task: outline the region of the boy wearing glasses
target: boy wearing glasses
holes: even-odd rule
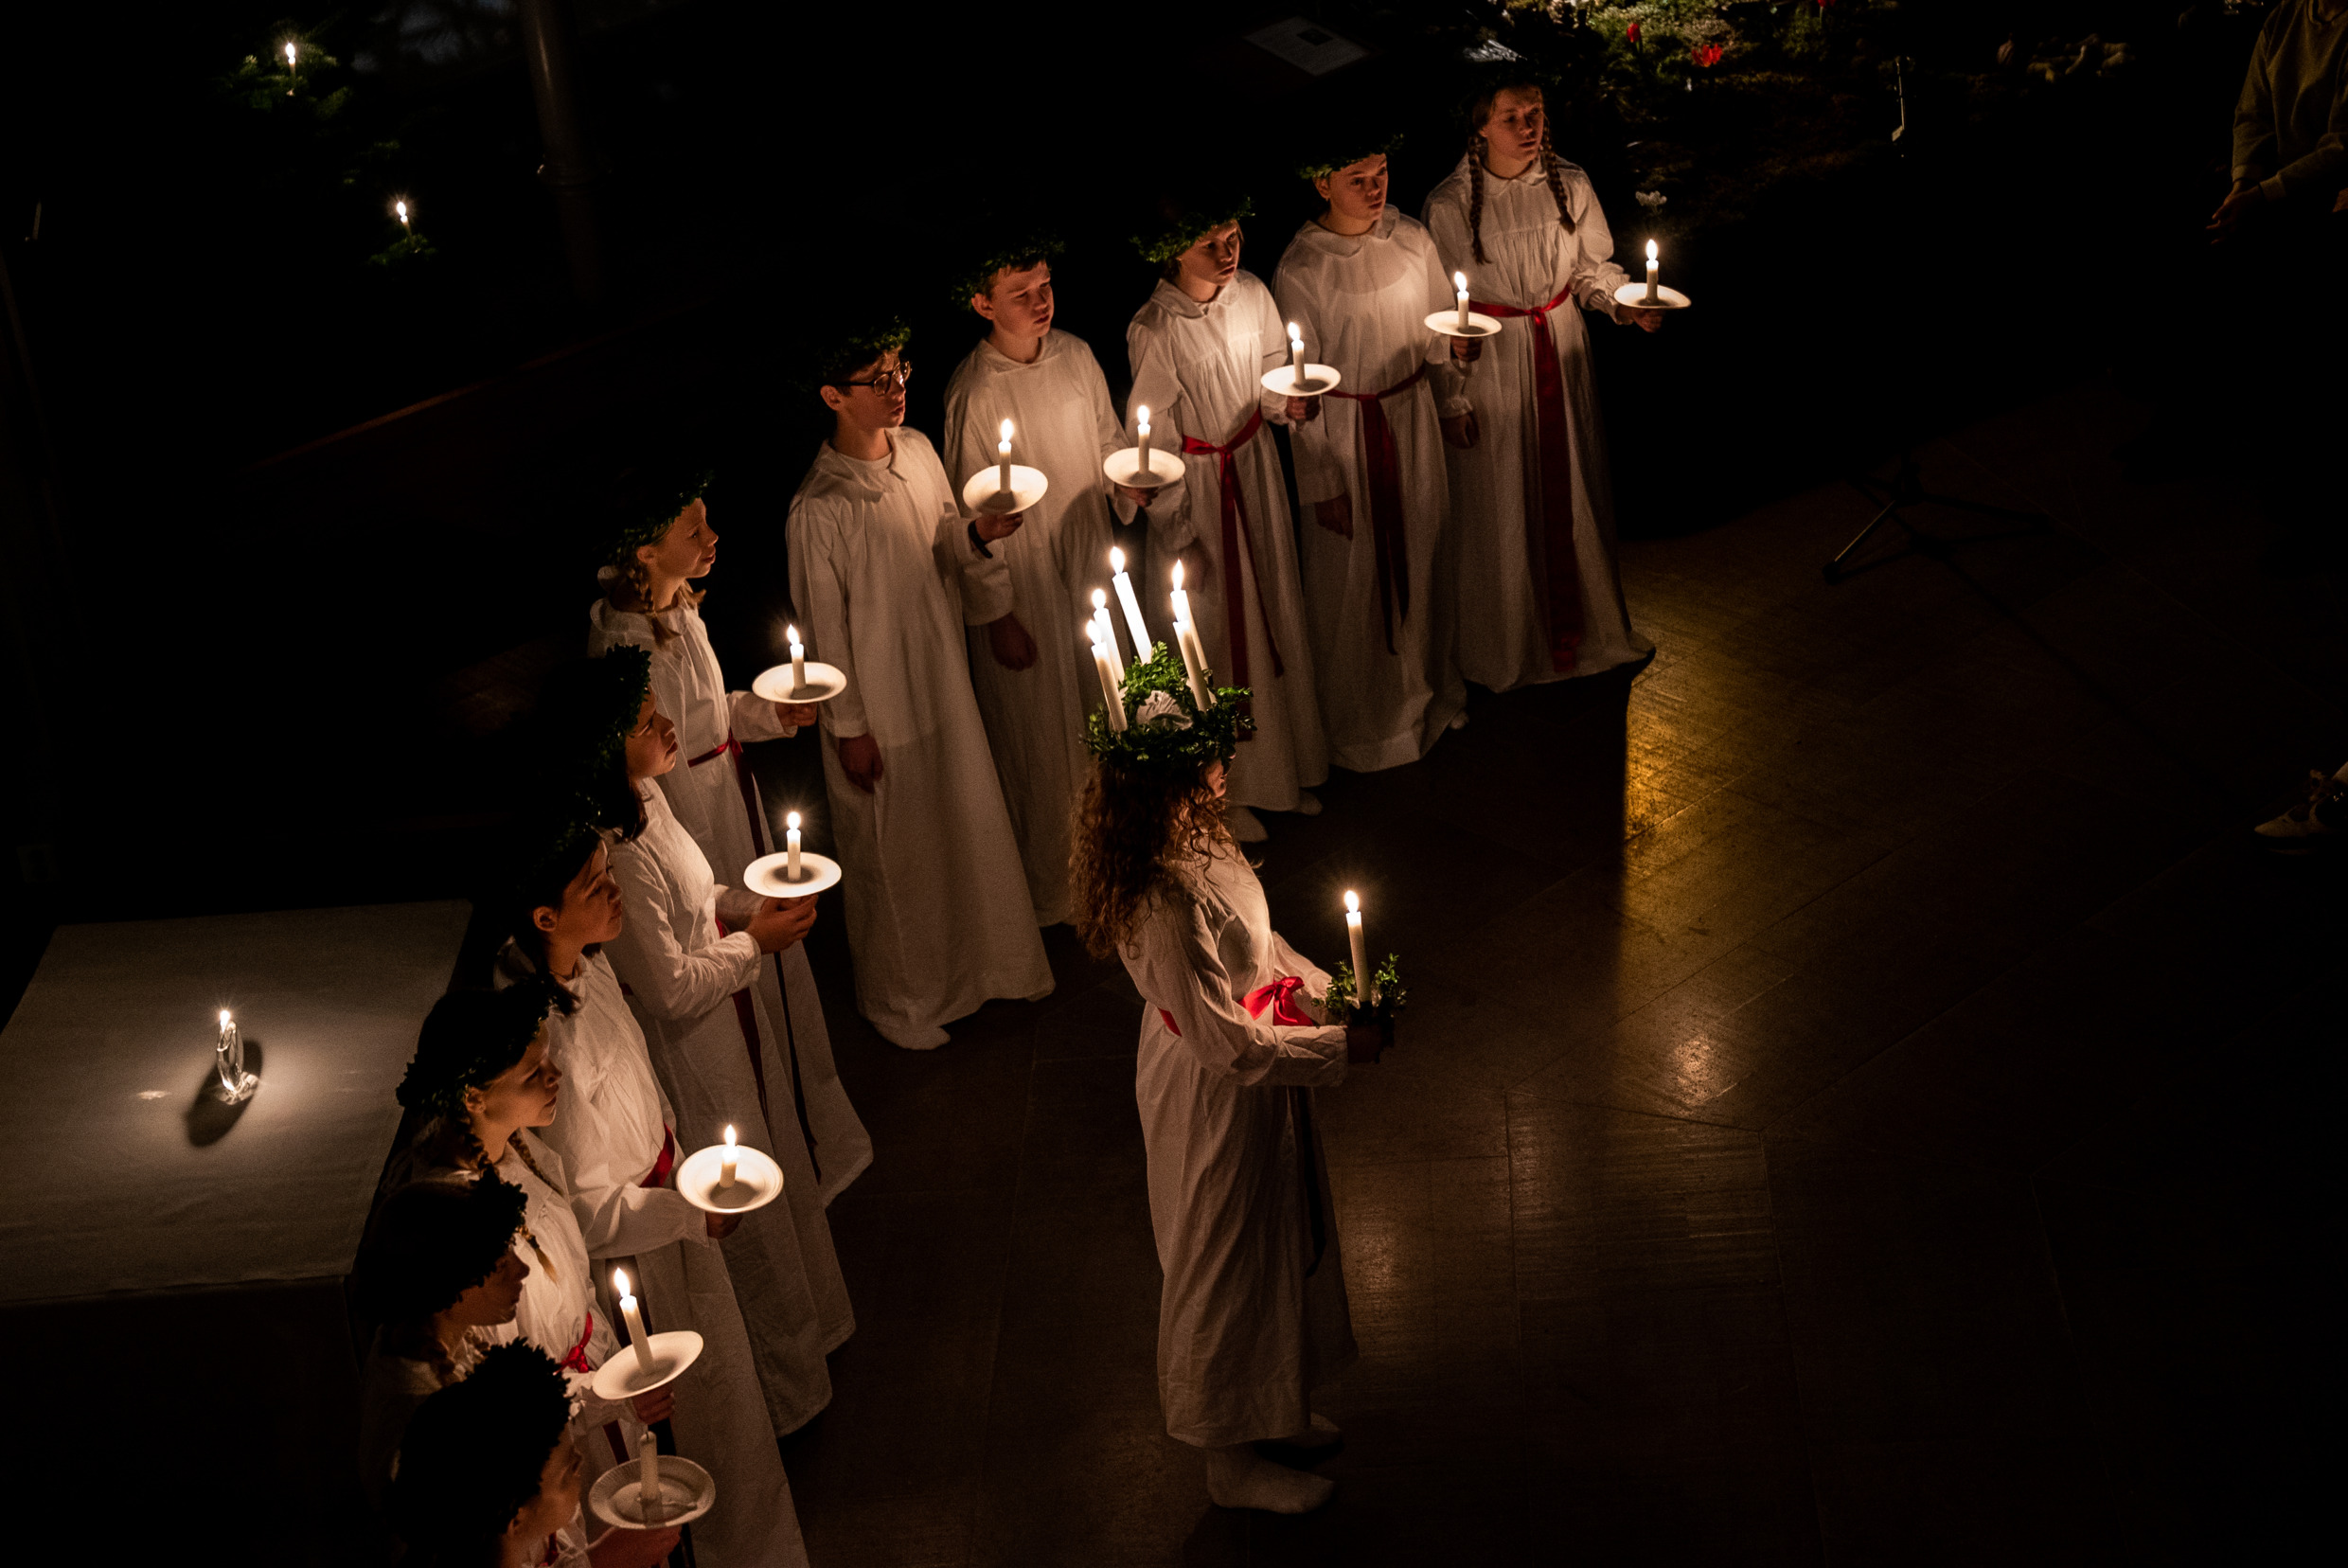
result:
[[[1027,884],[970,684],[964,628],[988,628],[1010,617],[1012,591],[1000,543],[1019,530],[1019,517],[966,519],[930,441],[904,424],[907,329],[892,324],[842,336],[817,356],[818,391],[835,424],[792,500],[787,532],[792,594],[810,654],[845,671],[847,689],[822,706],[827,793],[839,855],[860,1012],[893,1044],[929,1050],[948,1040],[942,1025],[998,997],[1036,999],[1054,985],[1027,900]]]
[[[1087,712],[1100,701],[1097,678],[1083,653],[1078,628],[1091,612],[1090,592],[1110,582],[1111,520],[1103,461],[1127,444],[1097,362],[1086,343],[1054,328],[1053,241],[1017,233],[984,250],[954,285],[954,296],[992,327],[954,372],[945,394],[947,472],[958,491],[971,475],[997,463],[1000,425],[1012,420],[1016,461],[1041,470],[1050,482],[1046,495],[1026,512],[1017,536],[989,547],[1005,560],[1017,614],[970,633],[969,668],[1041,926],[1069,918],[1070,823],[1090,767],[1083,739]]]

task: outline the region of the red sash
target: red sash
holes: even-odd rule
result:
[[[734,760],[734,772],[751,827],[756,853],[761,856],[769,852],[756,795],[755,779],[739,743],[730,730],[720,745],[688,760],[687,767],[696,767],[730,753]]]
[[[660,1153],[649,1173],[639,1183],[640,1186],[650,1188],[664,1185],[674,1165],[673,1131],[664,1126],[664,1143]]]
[[[1221,540],[1225,584],[1226,618],[1231,645],[1234,683],[1249,686],[1248,625],[1239,551],[1244,538],[1248,562],[1259,585],[1259,603],[1264,580],[1254,548],[1252,526],[1245,512],[1235,453],[1256,436],[1264,421],[1260,404],[1251,411],[1248,420],[1227,443],[1219,445],[1185,436],[1182,450],[1187,454],[1218,454]],[[1265,633],[1275,677],[1284,674],[1284,662],[1273,639],[1268,608],[1265,616]]]
[[[1539,544],[1545,566],[1545,615],[1553,668],[1559,674],[1574,669],[1583,629],[1580,576],[1574,555],[1570,435],[1562,382],[1549,313],[1571,298],[1571,285],[1546,304],[1528,310],[1484,301],[1471,302],[1471,309],[1501,318],[1530,318],[1534,338],[1539,447],[1538,495],[1533,493],[1536,474],[1528,474],[1527,515],[1528,543]]]
[[[1382,400],[1414,388],[1424,377],[1426,366],[1423,361],[1405,380],[1374,394],[1332,390],[1327,395],[1361,403],[1361,436],[1369,487],[1368,506],[1383,626],[1389,653],[1396,652],[1394,632],[1397,603],[1402,618],[1408,619],[1410,589],[1398,452],[1392,429],[1382,410]]]
[[[586,1354],[595,1326],[592,1310],[586,1312],[581,1333],[577,1343],[560,1361],[561,1369],[590,1374],[596,1369]]]

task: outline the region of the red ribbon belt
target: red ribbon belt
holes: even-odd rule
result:
[[[1252,526],[1246,515],[1235,453],[1256,435],[1264,422],[1261,405],[1256,406],[1238,433],[1221,446],[1185,435],[1183,449],[1185,454],[1218,454],[1221,538],[1227,622],[1231,647],[1234,683],[1243,687],[1249,685],[1247,616],[1238,550],[1244,538],[1248,563],[1258,583],[1260,604],[1264,579],[1254,549]],[[1265,633],[1275,677],[1284,674],[1284,663],[1272,635],[1268,607],[1265,615]]]
[[[1296,998],[1304,983],[1299,977],[1282,977],[1249,993],[1244,1004],[1252,1016],[1261,1018],[1269,1006],[1272,1014],[1271,1022],[1276,1025],[1296,1026],[1319,1026],[1319,1023],[1296,1005]]]
[[[758,856],[768,853],[767,840],[763,829],[762,813],[759,810],[755,780],[739,742],[730,730],[720,745],[688,760],[687,767],[696,767],[730,753],[734,760],[734,771],[753,832],[754,843]]]
[[[665,1126],[663,1146],[658,1157],[648,1175],[637,1185],[649,1188],[663,1186],[674,1166],[675,1149],[672,1131]]]
[[[1570,285],[1546,304],[1528,310],[1484,301],[1471,301],[1471,309],[1501,318],[1530,318],[1535,341],[1539,451],[1538,501],[1528,492],[1527,524],[1529,540],[1540,545],[1546,575],[1546,616],[1553,669],[1561,673],[1573,670],[1583,631],[1580,576],[1574,555],[1570,436],[1560,370],[1549,316],[1573,294]]]
[[[1427,368],[1423,361],[1405,380],[1376,393],[1331,391],[1328,395],[1362,404],[1360,433],[1369,485],[1369,511],[1383,627],[1388,652],[1396,653],[1394,631],[1397,602],[1402,618],[1408,618],[1410,589],[1398,451],[1390,423],[1382,411],[1382,401],[1418,385]]]
[[[591,1310],[587,1311],[579,1339],[562,1358],[560,1364],[562,1369],[583,1373],[591,1373],[596,1370],[595,1364],[588,1359],[586,1351],[594,1330],[594,1319]]]

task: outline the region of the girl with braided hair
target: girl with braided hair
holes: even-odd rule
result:
[[[1614,526],[1582,310],[1654,330],[1662,312],[1616,304],[1614,294],[1627,276],[1611,259],[1613,238],[1587,175],[1551,151],[1541,89],[1528,82],[1487,85],[1469,104],[1470,143],[1458,168],[1430,194],[1423,213],[1447,270],[1466,273],[1476,311],[1502,318],[1503,331],[1485,349],[1469,383],[1475,394],[1471,443],[1449,451],[1456,548],[1457,663],[1466,679],[1496,690],[1596,672],[1649,657],[1654,646],[1630,627],[1614,561]]]
[[[568,1377],[590,1478],[627,1453],[643,1425],[667,1418],[674,1405],[673,1384],[623,1402],[603,1401],[592,1390],[592,1374],[620,1347],[611,1320],[594,1298],[589,1251],[573,1212],[564,1161],[535,1132],[556,1120],[563,1076],[550,1056],[544,1022],[552,997],[544,984],[527,984],[496,991],[458,990],[442,997],[426,1018],[398,1098],[418,1121],[415,1137],[387,1166],[382,1190],[388,1195],[418,1182],[477,1182],[493,1175],[525,1195],[512,1250],[528,1268],[514,1315],[519,1335],[556,1360]]]
[[[541,1134],[566,1164],[573,1210],[592,1257],[596,1296],[607,1317],[617,1310],[612,1271],[626,1269],[651,1332],[690,1329],[703,1335],[703,1353],[674,1385],[678,1406],[672,1424],[678,1449],[706,1465],[729,1504],[695,1531],[698,1559],[712,1568],[805,1563],[805,1550],[759,1377],[756,1351],[720,1240],[735,1233],[741,1217],[703,1213],[673,1186],[677,1120],[602,945],[620,935],[625,912],[602,835],[579,818],[559,812],[525,820],[515,832],[503,904],[509,937],[498,955],[497,979],[503,985],[528,985],[543,976],[557,987],[546,1026],[552,1054],[565,1079],[563,1113]]]
[[[562,1373],[550,1357],[528,1345],[511,1344],[489,1350],[471,1377],[431,1395],[417,1412],[402,1443],[390,1504],[394,1527],[407,1545],[409,1568],[653,1568],[677,1547],[679,1529],[605,1530],[590,1543],[580,1506],[589,1477],[568,1421],[569,1395]]]

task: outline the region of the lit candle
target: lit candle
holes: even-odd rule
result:
[[[1152,647],[1131,581],[1125,568],[1125,556],[1121,548],[1112,546],[1109,553],[1112,571],[1112,582],[1133,642],[1136,662],[1146,661]]]
[[[652,1359],[649,1335],[646,1329],[636,1298],[631,1292],[630,1280],[624,1269],[616,1269],[614,1274],[614,1288],[618,1292],[620,1309],[631,1342],[636,1347],[639,1374],[647,1374],[654,1370],[656,1365]]]
[[[412,238],[413,232],[408,205],[402,199],[395,202],[395,212],[398,219],[402,224],[404,236]]]
[[[1011,455],[1011,440],[1013,433],[1013,421],[1006,418],[1002,422],[1000,427],[998,493],[1007,497],[1013,492]]]
[[[232,1093],[240,1087],[241,1064],[240,1035],[229,1010],[222,1009],[219,1014],[219,1030],[216,1047],[216,1067],[223,1089]]]
[[[1374,1001],[1365,954],[1365,939],[1359,898],[1355,892],[1348,890],[1344,895],[1351,961],[1355,978],[1355,992],[1358,1007],[1367,1007]]]
[[[1177,559],[1172,567],[1171,574],[1172,590],[1170,595],[1174,620],[1179,623],[1189,623],[1191,618],[1187,596],[1183,586],[1184,569],[1183,562]]]
[[[1118,682],[1122,682],[1125,668],[1119,654],[1113,628],[1106,604],[1107,596],[1104,590],[1093,590],[1094,640],[1109,657]]]
[[[1206,682],[1207,668],[1202,647],[1191,618],[1186,591],[1183,588],[1183,565],[1178,561],[1173,564],[1171,599],[1176,645],[1183,659],[1189,686],[1196,704],[1201,712],[1215,705],[1213,691]]]
[[[1307,383],[1307,367],[1305,360],[1299,325],[1291,320],[1288,325],[1294,391],[1301,393]]]
[[[1659,304],[1659,281],[1660,268],[1658,243],[1651,239],[1645,243],[1646,268],[1646,280],[1644,303],[1652,305]]]
[[[1464,272],[1454,272],[1453,278],[1458,305],[1457,327],[1464,331],[1471,327],[1468,288]]]
[[[718,1186],[721,1189],[730,1189],[737,1182],[738,1149],[735,1126],[729,1124],[725,1127]],[[794,841],[792,858],[796,859],[796,846]],[[796,831],[795,826],[792,832],[795,841]],[[796,822],[796,813],[792,813],[792,821]]]
[[[659,1457],[656,1434],[649,1426],[641,1434],[637,1444],[640,1462],[639,1495],[639,1511],[648,1522],[665,1518],[666,1502],[659,1474]]]
[[[1138,477],[1148,478],[1153,476],[1149,451],[1151,435],[1149,410],[1146,404],[1138,408],[1137,422]]]
[[[1128,727],[1118,678],[1113,673],[1110,655],[1100,645],[1097,635],[1099,629],[1095,623],[1087,622],[1086,631],[1092,634],[1088,639],[1088,647],[1094,660],[1103,693],[1108,724],[1112,732],[1121,732]]]
[[[287,42],[284,47],[290,80],[287,97],[296,96],[296,89],[293,82],[297,77],[296,55],[296,45],[292,42]]]
[[[800,827],[801,821],[800,813],[792,811],[787,814],[786,850],[787,854],[786,877],[788,881],[796,882],[802,879],[802,842]]]
[[[792,672],[791,689],[794,695],[804,686],[807,681],[804,648],[794,625],[787,625],[787,639],[791,653]]]

